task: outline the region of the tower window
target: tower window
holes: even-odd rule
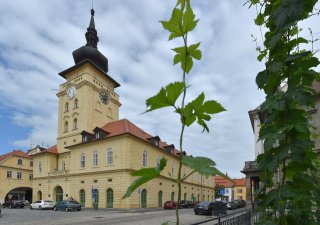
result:
[[[77,123],[78,119],[77,121],[77,118],[74,118],[73,123],[73,128],[74,130],[78,128]]]
[[[65,121],[64,126],[64,132],[68,132],[68,123],[69,122]]]
[[[80,158],[80,167],[83,168],[85,167],[85,154],[83,153],[81,153]]]
[[[68,101],[65,105],[65,112],[68,112],[69,110],[69,106]]]
[[[42,165],[41,161],[39,161],[38,166],[38,173],[42,173]]]
[[[78,108],[79,107],[78,100],[79,99],[75,99],[74,102],[74,108]]]
[[[62,161],[61,167],[62,171],[65,171],[66,170],[66,166],[65,161]]]

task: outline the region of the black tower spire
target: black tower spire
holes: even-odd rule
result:
[[[87,59],[88,59],[101,69],[106,73],[108,72],[108,60],[103,54],[98,51],[97,45],[99,41],[99,39],[97,35],[97,31],[95,27],[94,17],[94,13],[95,13],[94,9],[91,9],[91,17],[89,25],[85,34],[86,40],[87,41],[86,45],[81,47],[73,52],[73,56],[75,64],[77,64]]]

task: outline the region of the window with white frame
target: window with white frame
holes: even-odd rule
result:
[[[77,118],[74,118],[73,123],[73,128],[74,130],[78,128],[78,122]]]
[[[93,153],[93,166],[98,166],[98,153],[99,152],[95,151]]]
[[[175,175],[176,167],[175,162],[173,162],[172,165],[172,171],[171,172],[173,177]]]
[[[112,148],[109,148],[107,151],[107,164],[109,165],[113,164],[113,152]]]
[[[66,169],[66,165],[64,159],[61,163],[61,167],[62,171],[65,171]]]
[[[85,167],[85,154],[83,153],[81,153],[80,158],[80,167],[83,168]]]
[[[17,172],[17,179],[21,179],[22,177],[22,172]]]
[[[42,173],[42,164],[40,160],[38,163],[38,173]]]
[[[147,167],[148,163],[148,154],[146,150],[144,150],[143,153],[143,167]]]
[[[12,178],[12,171],[7,171],[7,178]]]
[[[161,156],[157,156],[157,167],[160,167]]]

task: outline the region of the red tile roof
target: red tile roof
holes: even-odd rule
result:
[[[246,186],[246,179],[244,178],[240,178],[242,179],[234,179],[235,185],[236,186]]]
[[[0,161],[1,161],[10,157],[13,156],[21,157],[26,158],[32,158],[23,151],[21,150],[14,150],[11,152],[0,156]]]
[[[57,147],[57,145],[55,145],[50,147],[45,151],[44,152],[54,153],[55,154],[59,154]]]
[[[101,129],[109,133],[106,137],[111,137],[127,133],[132,135],[145,141],[150,143],[148,139],[153,137],[153,136],[147,133],[137,126],[128,120],[126,119],[123,119],[116,121],[105,124]],[[166,142],[162,141],[159,142],[159,147],[166,151],[164,147],[169,145]],[[174,149],[174,154],[177,155],[181,152],[176,149]]]
[[[217,184],[226,188],[231,188],[233,184],[232,183],[230,180],[228,180],[221,176],[214,176],[214,181],[216,186]]]

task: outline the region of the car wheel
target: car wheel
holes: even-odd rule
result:
[[[65,210],[67,212],[70,210],[66,207]]]
[[[55,207],[52,209],[55,211],[57,211],[57,208]]]
[[[197,214],[199,213],[195,212],[196,215],[199,215]]]

